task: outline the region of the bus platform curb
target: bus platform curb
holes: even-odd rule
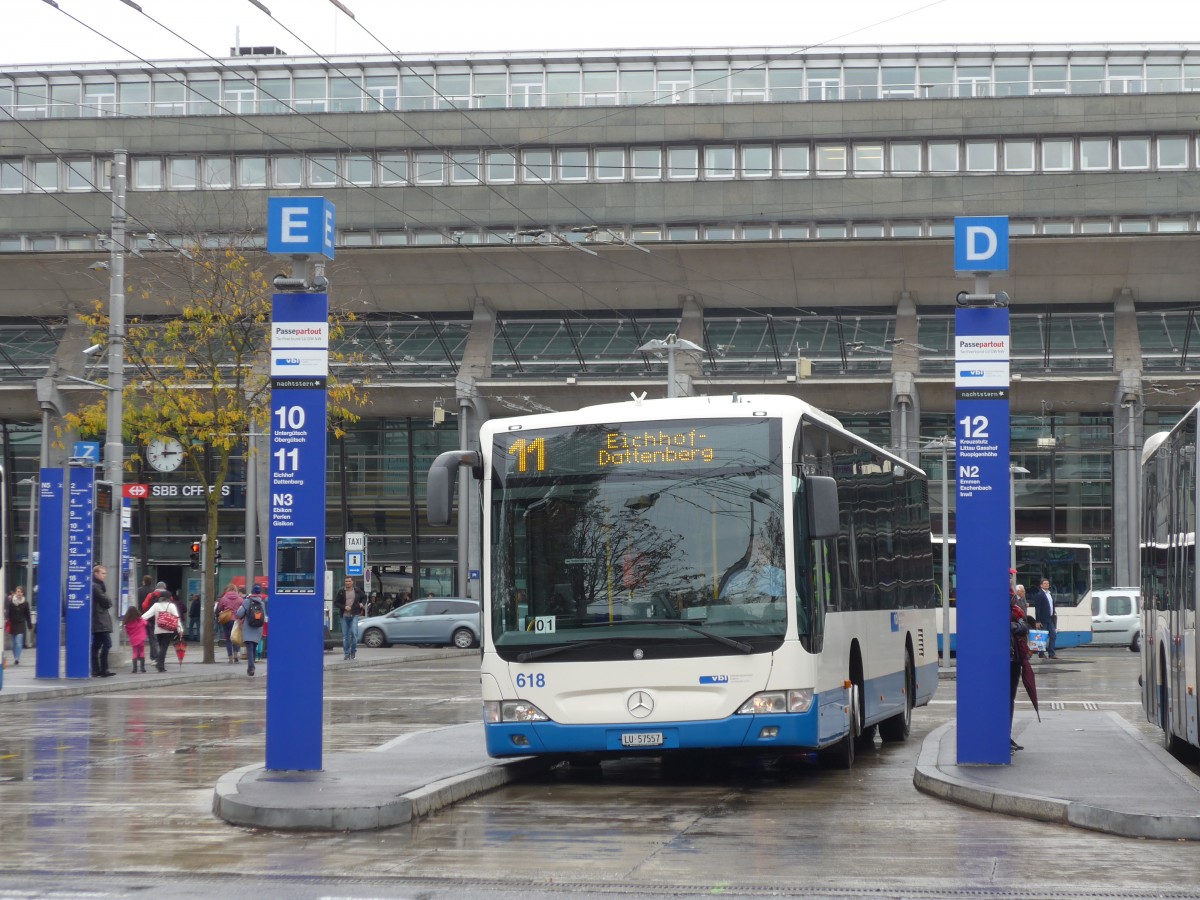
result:
[[[213,795],[213,814],[231,824],[276,830],[341,831],[371,830],[396,826],[548,768],[553,762],[545,759],[525,757],[501,761],[491,759],[486,755],[482,722],[427,730],[402,736],[373,750],[325,754],[320,771],[270,771],[263,765],[246,766],[227,773],[218,780]]]
[[[958,765],[956,722],[941,725],[924,739],[914,774],[914,786],[924,793],[977,809],[1134,838],[1200,841],[1200,779],[1162,748],[1152,744],[1116,713],[1101,711],[1044,711],[1041,723],[1023,712],[1014,720],[1013,734],[1025,747],[1013,754],[1010,765]]]

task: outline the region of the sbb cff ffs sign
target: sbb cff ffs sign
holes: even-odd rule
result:
[[[129,499],[144,499],[150,496],[150,486],[147,484],[135,483],[137,484],[124,484],[122,490],[122,497]]]

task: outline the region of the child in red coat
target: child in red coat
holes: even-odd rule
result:
[[[132,673],[145,673],[145,650],[147,639],[147,623],[142,617],[135,605],[131,605],[122,619],[130,643],[132,654]]]

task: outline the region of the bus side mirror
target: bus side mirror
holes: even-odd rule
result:
[[[430,468],[427,481],[427,518],[430,525],[437,526],[446,526],[450,524],[456,473],[459,467],[465,465],[477,468],[482,465],[480,454],[474,451],[458,451],[446,451],[437,457]]]
[[[836,482],[834,477],[811,475],[805,479],[808,510],[808,538],[815,540],[827,539],[837,537],[840,529],[838,495]]]

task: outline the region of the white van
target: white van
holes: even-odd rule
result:
[[[1135,587],[1117,587],[1092,592],[1092,644],[1127,646],[1135,653],[1140,649],[1140,590]]]

